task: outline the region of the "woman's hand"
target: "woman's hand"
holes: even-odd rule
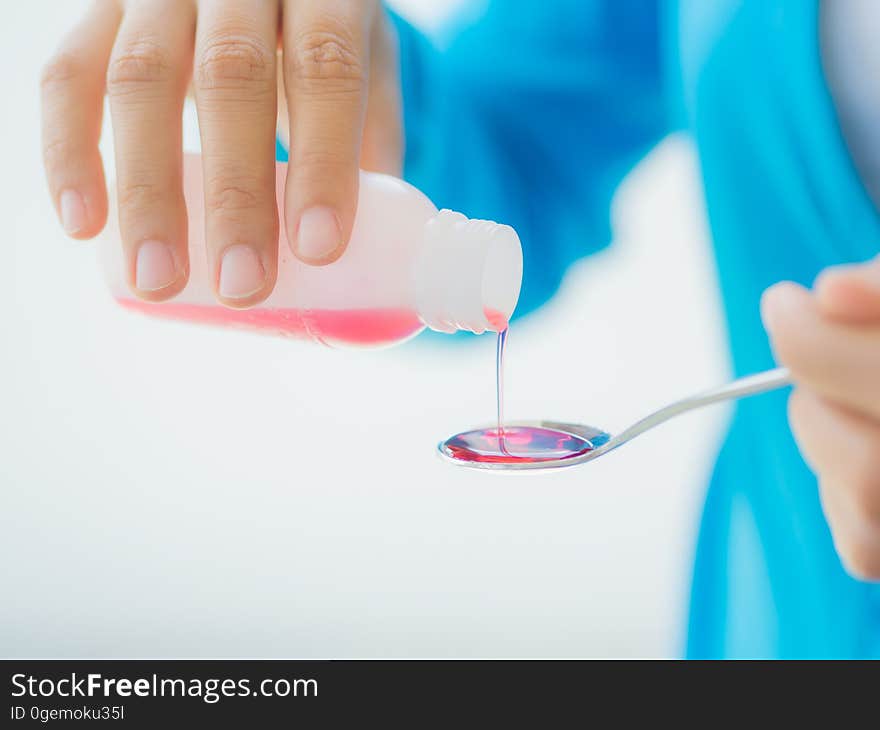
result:
[[[766,290],[762,303],[762,315],[779,361],[791,369],[797,386],[790,399],[789,420],[803,455],[819,479],[822,502],[840,556],[850,572],[863,579],[880,580],[880,257],[867,264],[829,268],[820,275],[812,292],[792,283],[781,283]]]
[[[335,260],[346,247],[356,210],[359,167],[398,173],[401,159],[400,108],[396,56],[379,0],[97,0],[46,67],[42,79],[44,157],[49,187],[66,233],[83,240],[97,235],[106,223],[108,202],[99,148],[104,93],[109,96],[115,143],[120,227],[132,290],[144,300],[164,300],[181,291],[188,277],[187,222],[182,186],[181,117],[185,97],[192,82],[198,110],[203,155],[208,253],[217,295],[222,303],[242,308],[261,301],[272,291],[276,274],[279,221],[276,208],[274,144],[279,96],[288,103],[291,146],[283,223],[295,254],[306,263],[325,264]]]

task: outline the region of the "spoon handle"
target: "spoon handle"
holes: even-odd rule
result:
[[[788,368],[777,368],[743,377],[718,387],[674,402],[652,413],[629,427],[609,440],[606,450],[610,450],[623,444],[650,429],[665,422],[678,415],[713,403],[750,396],[791,385],[791,377]]]

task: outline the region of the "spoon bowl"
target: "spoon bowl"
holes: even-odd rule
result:
[[[438,453],[446,461],[454,465],[493,471],[544,470],[565,467],[591,460],[602,454],[611,438],[610,434],[600,429],[588,425],[546,420],[532,420],[506,423],[504,427],[505,432],[520,429],[537,429],[572,435],[587,442],[591,448],[580,455],[560,458],[533,460],[535,459],[518,458],[514,454],[507,459],[495,461],[482,461],[460,458],[450,446],[455,436],[438,444]],[[478,430],[484,433],[494,433],[497,423]]]

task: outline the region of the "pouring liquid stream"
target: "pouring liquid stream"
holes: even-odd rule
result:
[[[497,430],[498,445],[499,451],[503,454],[509,454],[506,448],[505,440],[504,421],[504,385],[503,370],[505,346],[509,330],[509,325],[505,324],[503,328],[498,331],[496,349],[496,396]]]
[[[440,445],[441,451],[454,459],[472,462],[493,463],[536,462],[572,458],[592,450],[593,446],[589,441],[577,435],[554,429],[531,426],[504,426],[504,360],[509,328],[506,318],[493,317],[487,311],[487,317],[497,331],[496,358],[496,427],[468,431],[452,436]]]

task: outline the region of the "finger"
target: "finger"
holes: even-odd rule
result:
[[[797,387],[789,398],[789,416],[794,435],[809,466],[821,477],[834,477],[836,481],[856,485],[852,491],[859,504],[866,504],[872,495],[876,497],[869,509],[859,511],[874,515],[880,522],[880,423],[850,410],[837,405],[803,387]]]
[[[107,83],[114,132],[120,231],[132,290],[141,298],[156,301],[173,296],[184,287],[188,273],[187,220],[182,185],[182,115],[185,92],[191,66],[195,13],[192,3],[176,0],[144,0],[129,5],[121,25],[108,70]]]
[[[880,256],[871,261],[861,264],[832,267],[822,271],[815,284],[816,297],[821,311],[828,316],[840,321],[855,323],[880,323]]]
[[[290,127],[290,117],[284,85],[283,73],[277,73],[277,79],[276,100],[278,109],[276,123],[276,135],[281,142],[285,149],[289,149],[290,143],[289,135]],[[282,68],[283,59],[280,49],[276,61],[278,68]]]
[[[278,29],[278,4],[268,0],[207,0],[201,4],[197,30],[195,84],[203,154],[208,256],[218,298],[229,306],[246,307],[264,299],[274,287],[277,266],[278,222],[274,147],[276,116],[276,53]]]
[[[399,176],[402,172],[403,158],[403,127],[398,55],[392,29],[381,10],[374,21],[370,44],[370,77],[360,163],[362,169]]]
[[[834,546],[847,572],[860,580],[880,581],[880,538],[877,533],[864,530],[864,523],[860,522],[853,523],[846,517],[852,510],[852,506],[846,503],[845,494],[845,486],[826,479],[821,485],[823,507],[831,529]],[[838,500],[840,506],[829,510],[825,507],[830,499]]]
[[[820,313],[814,299],[806,289],[795,284],[782,283],[768,289],[762,299],[762,315],[778,360],[790,368],[795,380],[838,404],[880,419],[880,327],[849,325],[831,321]]]
[[[103,167],[98,148],[101,131],[105,77],[109,56],[121,17],[118,3],[105,1],[94,3],[82,21],[62,43],[59,49],[43,70],[41,82],[42,130],[43,158],[50,192],[65,233],[79,239],[91,238],[103,228],[107,215],[107,195]]]
[[[836,482],[833,476],[819,480],[820,499],[822,507],[830,528],[835,549],[848,573],[862,580],[880,580],[880,539],[875,529],[866,528],[866,523],[856,512],[847,492],[847,484]]]
[[[868,578],[879,565],[875,565],[877,556],[880,551],[873,538],[863,536],[862,529],[854,518],[852,506],[848,502],[844,485],[838,483],[831,477],[820,477],[819,482],[819,494],[821,506],[830,530],[835,550],[848,573],[860,578]]]
[[[799,387],[789,399],[789,417],[794,435],[806,459],[819,477],[821,500],[833,533],[836,547],[850,570],[864,577],[880,569],[880,424],[841,408]]]
[[[327,264],[342,254],[350,236],[357,205],[360,148],[367,94],[368,45],[371,17],[364,9],[368,5],[358,0],[289,1],[284,4],[283,25],[285,87],[291,114],[291,147],[285,198],[286,230],[295,254],[306,263]]]

